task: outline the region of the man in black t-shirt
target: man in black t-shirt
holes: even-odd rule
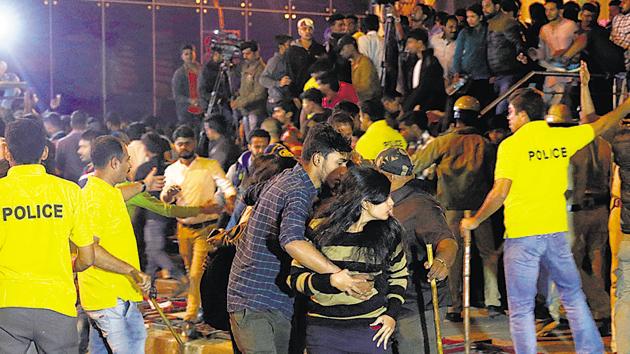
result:
[[[430,281],[434,278],[437,282],[440,315],[442,319],[449,300],[448,284],[444,280],[447,276],[456,256],[458,245],[446,221],[443,209],[435,199],[421,188],[422,181],[416,179],[413,173],[413,165],[409,156],[404,149],[390,148],[381,152],[375,159],[375,164],[379,171],[386,175],[391,182],[392,190],[391,196],[394,201],[394,215],[404,227],[404,233],[408,267],[410,275],[409,284],[406,291],[403,308],[397,320],[396,343],[400,354],[423,352],[428,353],[435,353],[437,349]],[[433,265],[428,267],[426,244],[432,244],[435,255]]]

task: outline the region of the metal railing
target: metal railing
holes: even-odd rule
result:
[[[504,93],[491,102],[480,111],[480,116],[484,116],[515,91],[532,78],[537,75],[542,76],[567,77],[580,77],[579,72],[570,72],[548,71],[531,71],[514,84]],[[616,75],[608,74],[590,74],[591,78],[616,78]],[[620,96],[623,91],[618,91],[613,85],[613,97]]]

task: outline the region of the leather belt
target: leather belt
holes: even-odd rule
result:
[[[204,222],[193,224],[185,224],[181,223],[182,226],[187,228],[194,229],[199,230],[197,229],[202,229],[209,226],[216,225],[218,219],[213,219],[215,220],[209,220]]]
[[[610,202],[610,196],[603,196],[588,196],[584,198],[581,204],[574,204],[570,206],[569,211],[573,212],[585,210],[592,210],[602,206],[609,206]]]

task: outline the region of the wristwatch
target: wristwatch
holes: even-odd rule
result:
[[[146,191],[147,190],[147,186],[145,182],[143,181],[139,181],[140,185],[141,183],[142,188],[140,193],[142,193]]]

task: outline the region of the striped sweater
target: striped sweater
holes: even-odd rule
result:
[[[372,276],[374,281],[374,288],[368,300],[360,300],[346,294],[333,287],[330,282],[330,274],[317,274],[293,260],[291,267],[291,272],[287,282],[292,289],[309,296],[308,319],[310,324],[331,325],[369,325],[377,317],[384,314],[396,318],[404,301],[404,293],[407,286],[407,265],[402,243],[398,243],[390,250],[386,264],[371,264],[358,252],[365,237],[362,233],[345,233],[344,237],[339,237],[335,245],[331,245],[321,248],[321,252],[335,264],[341,268],[354,272],[366,273]]]

